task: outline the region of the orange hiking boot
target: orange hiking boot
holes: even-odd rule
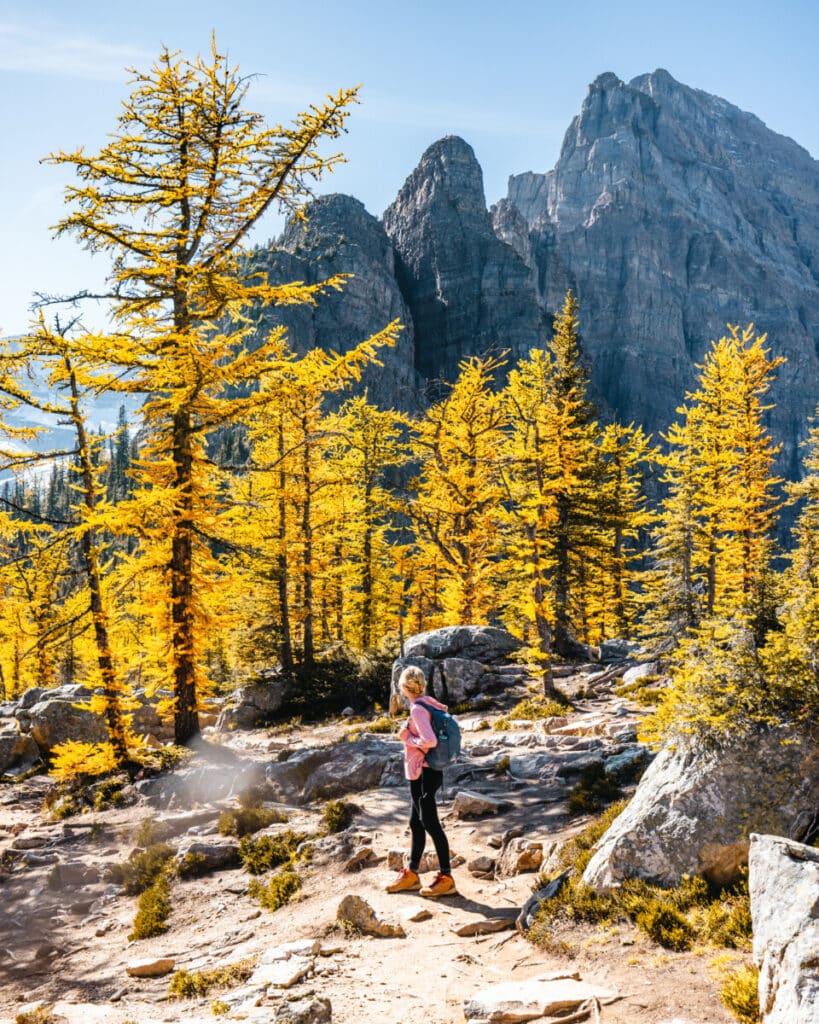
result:
[[[389,893],[396,893],[404,891],[416,891],[422,888],[419,877],[417,873],[410,869],[402,869],[393,883],[386,886],[385,891]]]
[[[420,895],[428,897],[439,897],[449,895],[457,894],[456,886],[452,877],[439,872],[430,886],[425,887],[420,890]]]

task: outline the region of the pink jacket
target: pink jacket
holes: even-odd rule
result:
[[[437,745],[437,739],[432,729],[430,713],[417,701],[422,701],[445,712],[449,708],[428,694],[411,700],[410,714],[405,725],[399,732],[399,738],[404,742],[404,765],[406,779],[413,780],[419,778],[425,765],[425,755],[428,750]]]

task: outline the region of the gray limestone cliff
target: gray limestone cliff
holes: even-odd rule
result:
[[[412,314],[416,333],[416,368],[424,378],[452,378],[460,361],[472,355],[508,350],[518,359],[543,340],[545,320],[532,288],[532,272],[515,250],[495,235],[485,201],[482,172],[471,147],[458,137],[446,137],[430,146],[384,215],[384,227],[396,251],[397,279]]]
[[[258,334],[277,324],[285,324],[295,350],[303,353],[314,346],[345,353],[397,318],[404,326],[395,347],[381,350],[381,365],[366,370],[362,386],[367,388],[371,399],[382,406],[412,407],[418,384],[413,367],[415,343],[413,321],[396,281],[394,251],[380,222],[368,212],[358,200],[338,193],[316,199],[307,209],[308,223],[290,222],[275,247],[256,253],[254,261],[256,268],[267,271],[270,282],[302,281],[312,285],[340,273],[351,274],[340,292],[331,291],[319,298],[315,306],[269,307],[259,312]]]
[[[469,144],[451,136],[430,145],[379,223],[355,199],[332,195],[310,205],[308,228],[291,227],[264,258],[276,277],[315,281],[334,272],[354,273],[343,294],[322,300],[314,310],[276,311],[291,327],[296,346],[348,347],[397,316],[407,325],[399,346],[386,356],[384,370],[370,377],[371,394],[381,402],[407,407],[405,396],[423,379],[455,378],[461,359],[488,351],[509,350],[511,362],[549,338],[552,318],[568,287],[580,298],[582,344],[591,366],[593,392],[605,415],[642,423],[654,433],[672,422],[711,340],[726,332],[726,323],[755,324],[776,354],[788,358],[773,389],[770,425],[783,447],[779,470],[798,476],[799,445],[819,397],[819,164],[800,145],[768,129],[759,119],[721,99],[683,85],[661,70],[626,83],[608,72],[591,84],[579,114],[568,128],[556,167],[545,173],[530,172],[510,177],[508,196],[487,211],[481,169]]]
[[[556,167],[545,175],[529,173],[510,178],[508,200],[526,220],[529,232],[524,244],[537,266],[539,299],[553,310],[569,285],[580,299],[584,345],[592,363],[594,382],[624,421],[637,420],[654,430],[669,422],[710,342],[726,332],[726,323],[754,324],[767,334],[773,351],[787,358],[773,391],[772,429],[784,445],[782,465],[792,476],[797,471],[798,445],[819,397],[819,165],[800,145],[769,130],[760,120],[721,99],[678,83],[662,69],[625,83],[609,72],[591,84],[581,110],[568,129]]]

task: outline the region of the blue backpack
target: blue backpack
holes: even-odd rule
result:
[[[438,770],[442,770],[459,756],[461,745],[461,736],[460,729],[456,720],[449,712],[442,711],[425,703],[421,700],[415,701],[430,713],[432,728],[437,740],[437,745],[426,752],[425,759],[427,765],[431,768]]]

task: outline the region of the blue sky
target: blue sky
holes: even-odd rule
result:
[[[815,107],[819,86],[819,12],[809,0],[772,4],[756,0],[573,2],[446,2],[393,3],[364,0],[330,3],[169,2],[110,3],[0,2],[0,129],[2,133],[0,207],[3,241],[0,259],[0,332],[18,333],[25,329],[33,291],[63,292],[99,285],[106,267],[69,240],[52,241],[48,227],[59,217],[66,172],[37,162],[52,149],[97,148],[113,125],[126,88],[125,65],[148,66],[164,44],[191,54],[207,49],[211,30],[244,73],[258,73],[247,102],[273,121],[282,121],[332,89],[362,83],[361,103],[352,116],[342,145],[350,161],[325,182],[322,190],[352,192],[377,216],[387,206],[427,145],[443,134],[460,134],[472,144],[483,168],[488,202],[504,195],[508,174],[552,167],[566,129],[580,107],[589,82],[609,69],[625,79],[663,66],[682,82],[722,96],[761,117],[770,127],[795,139],[819,158],[819,127]],[[260,230],[259,241],[276,234],[279,225],[273,217]]]

